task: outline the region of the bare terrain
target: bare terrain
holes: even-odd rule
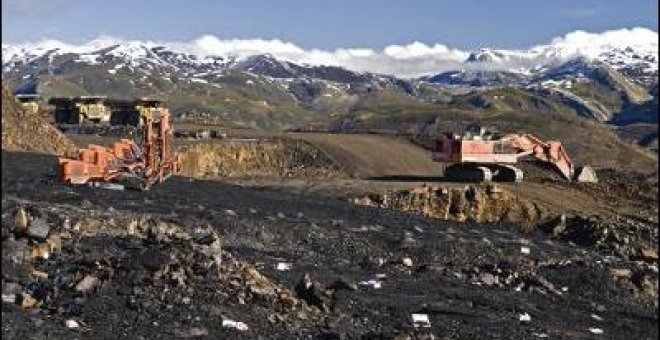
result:
[[[439,165],[429,161],[430,153],[400,137],[376,135],[359,135],[231,132],[223,139],[179,138],[176,143],[184,164],[182,173],[146,192],[65,185],[57,180],[57,161],[51,139],[37,139],[29,132],[52,128],[44,121],[15,119],[13,125],[3,125],[2,186],[2,336],[13,339],[71,339],[239,338],[398,339],[427,338],[456,339],[654,339],[658,337],[657,173],[597,169],[599,183],[566,183],[550,170],[535,163],[524,163],[527,181],[517,184],[474,184],[445,182]],[[110,144],[117,136],[72,135],[67,138],[51,129],[51,137],[63,145]],[[12,149],[5,148],[4,135],[12,136]],[[3,116],[18,112],[3,108]]]
[[[488,186],[443,182],[439,165],[429,161],[427,152],[399,138],[370,135],[292,134],[266,137],[263,141],[180,142],[182,153],[192,148],[209,148],[198,163],[236,171],[203,171],[172,179],[148,192],[118,191],[61,185],[55,178],[55,157],[37,153],[2,151],[3,225],[3,337],[24,339],[61,338],[213,338],[235,336],[243,338],[313,338],[580,339],[623,338],[652,339],[657,338],[657,201],[656,176],[646,174],[628,178],[624,173],[599,171],[603,180],[597,184],[566,184],[543,169],[535,167],[526,183],[497,185],[503,196],[487,194]],[[512,224],[499,217],[508,212],[502,201],[539,210]],[[431,327],[415,327],[411,314],[427,314]],[[443,188],[462,204],[443,206]],[[299,284],[305,274],[314,282],[309,289]],[[299,139],[305,148],[291,151],[292,139]],[[80,145],[94,138],[81,136],[75,138]],[[109,142],[112,138],[95,138],[99,142]],[[302,152],[310,157],[290,156]]]

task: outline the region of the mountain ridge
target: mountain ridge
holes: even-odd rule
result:
[[[275,40],[267,41],[255,39],[249,40],[221,40],[212,36],[205,36],[186,43],[174,42],[127,41],[109,37],[101,37],[81,45],[72,45],[54,39],[43,40],[37,43],[2,44],[3,72],[17,63],[26,63],[48,54],[77,54],[90,61],[101,51],[106,54],[137,60],[143,59],[150,53],[160,54],[169,53],[196,64],[215,63],[219,61],[227,66],[257,55],[268,55],[277,60],[304,66],[340,66],[355,73],[371,73],[384,74],[401,78],[415,78],[464,69],[488,71],[492,70],[527,73],[580,57],[604,62],[617,69],[634,69],[640,73],[658,73],[658,33],[644,28],[634,28],[592,33],[576,31],[554,39],[550,43],[538,45],[522,50],[483,48],[476,51],[461,51],[438,44],[430,46],[417,42],[406,45],[391,45],[380,51],[366,49],[338,49],[334,51],[305,50],[293,44]],[[400,70],[415,64],[427,66],[414,66],[415,72]],[[419,73],[413,76],[405,73]]]

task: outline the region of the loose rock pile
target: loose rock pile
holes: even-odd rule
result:
[[[573,244],[597,249],[607,254],[624,260],[634,264],[626,267],[612,269],[612,275],[619,281],[626,282],[634,290],[652,297],[657,303],[658,291],[658,233],[657,222],[626,217],[616,216],[607,218],[602,216],[569,216],[562,215],[545,223],[540,224],[541,229],[550,234],[553,238]]]
[[[2,91],[2,149],[9,150],[19,150],[34,151],[44,153],[60,155],[76,152],[76,148],[73,142],[68,139],[48,123],[39,115],[31,114],[23,109],[20,105],[14,98],[9,90],[3,86]]]
[[[616,216],[609,217],[595,216],[569,216],[562,215],[539,225],[543,231],[551,234],[554,238],[582,246],[593,247],[623,258],[629,259],[646,258],[650,259],[657,258],[657,245],[658,234],[657,223],[628,217]],[[655,256],[648,255],[655,250]],[[646,252],[648,257],[641,254]]]
[[[233,258],[231,254],[221,249],[221,237],[209,224],[187,226],[160,218],[140,216],[122,216],[113,211],[105,215],[94,213],[82,215],[70,209],[42,208],[18,203],[2,216],[2,263],[3,267],[2,298],[4,304],[18,307],[38,316],[61,319],[69,324],[76,323],[82,329],[104,316],[104,307],[99,300],[123,300],[126,308],[123,312],[136,317],[138,324],[163,318],[163,312],[181,308],[192,318],[214,317],[228,325],[230,307],[216,308],[224,304],[244,305],[253,317],[263,317],[271,323],[289,327],[314,326],[323,320],[324,312],[296,297],[292,291],[273,283],[252,265]],[[186,329],[180,319],[163,328],[173,334],[208,333],[208,328]]]

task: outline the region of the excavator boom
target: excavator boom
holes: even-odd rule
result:
[[[530,134],[509,134],[496,139],[492,134],[488,134],[481,128],[477,131],[472,131],[462,135],[450,133],[443,134],[437,141],[436,149],[432,155],[434,161],[452,164],[445,168],[445,176],[463,180],[488,181],[492,180],[513,181],[518,182],[522,180],[523,174],[521,170],[513,166],[523,157],[530,156],[553,165],[567,181],[573,180],[575,170],[574,165],[561,143],[557,141],[543,141]]]
[[[520,152],[526,155],[528,154],[541,161],[551,163],[568,181],[572,180],[574,172],[574,165],[561,143],[557,141],[552,141],[544,142],[530,134],[510,134],[503,137],[502,140],[509,143]]]

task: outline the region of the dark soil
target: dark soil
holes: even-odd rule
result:
[[[632,259],[595,246],[572,244],[541,231],[524,235],[497,225],[448,222],[403,212],[355,205],[344,200],[312,195],[294,195],[281,191],[241,187],[220,181],[205,181],[175,177],[148,192],[116,191],[63,185],[55,181],[55,159],[46,155],[2,151],[3,337],[14,339],[126,338],[143,339],[192,337],[213,338],[377,338],[510,339],[656,339],[658,335],[657,292],[657,263],[650,259]],[[17,232],[16,213],[23,208],[32,219],[28,225],[36,226],[35,218],[50,226],[49,240],[59,235],[62,245],[45,260],[31,257],[16,261],[21,249],[33,249],[49,242]],[[75,287],[88,274],[99,278],[100,285],[86,294],[76,292]],[[28,295],[38,302],[33,306],[20,308],[25,301],[3,302],[9,294]],[[413,328],[411,313],[428,314],[431,328]],[[250,329],[241,331],[222,326],[225,320],[243,321]],[[307,290],[295,287],[306,272],[316,284]],[[216,236],[222,244],[221,261],[211,254]],[[380,289],[357,284],[369,280],[381,280]],[[288,272],[275,269],[278,262],[292,263]],[[76,320],[80,328],[66,328],[65,320]],[[630,268],[630,276],[612,274]],[[137,221],[137,232],[129,232],[132,221]],[[657,228],[657,222],[643,222]]]

